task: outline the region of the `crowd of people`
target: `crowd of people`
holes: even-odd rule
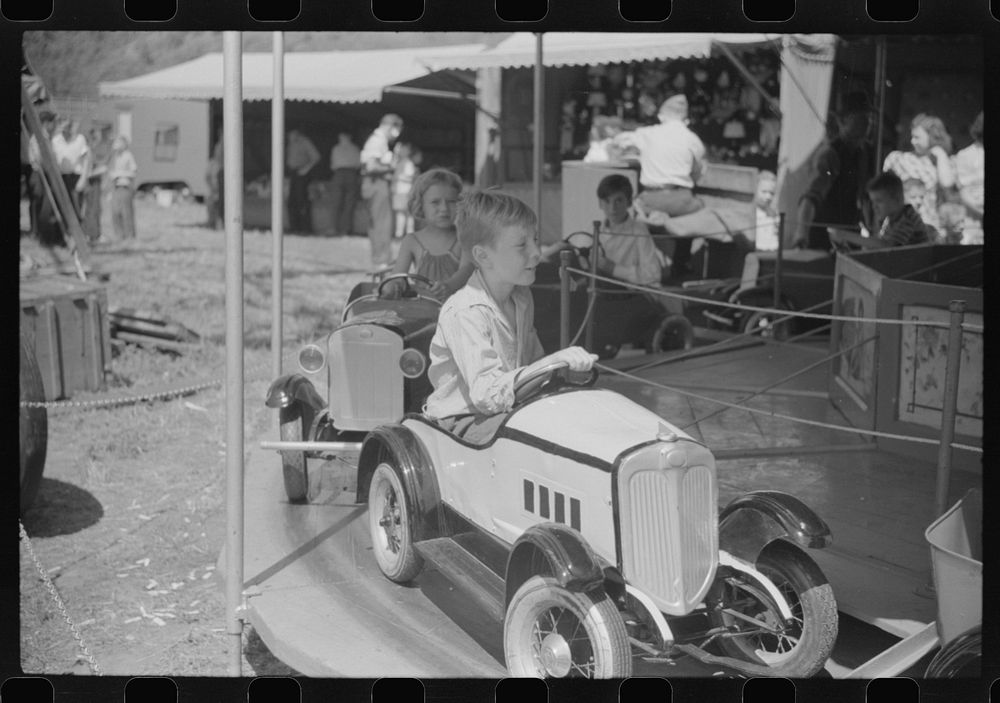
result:
[[[86,135],[81,131],[79,118],[59,115],[43,108],[38,116],[57,170],[68,194],[70,204],[90,245],[109,241],[113,238],[102,231],[102,202],[110,200],[113,237],[117,241],[136,237],[133,201],[138,169],[126,137],[121,134],[109,141],[106,131],[93,127]],[[44,177],[42,148],[34,134],[27,141],[24,174],[26,178],[25,187],[29,203],[30,231],[50,251],[66,245],[67,225],[57,207],[51,183]]]
[[[706,144],[706,155],[712,162],[741,164],[762,168],[776,169],[781,120],[772,108],[779,94],[778,62],[774,52],[761,51],[747,53],[745,61],[748,72],[762,89],[763,93],[722,57],[595,66],[588,69],[586,86],[569,94],[563,102],[560,135],[560,152],[564,158],[582,158],[596,144],[608,139],[617,131],[658,124],[659,105],[670,95],[684,95],[689,105],[688,127]]]

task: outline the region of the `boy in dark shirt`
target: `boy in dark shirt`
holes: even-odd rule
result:
[[[837,244],[846,244],[865,249],[926,244],[931,242],[927,227],[913,207],[905,202],[902,180],[893,172],[883,172],[869,181],[866,187],[871,203],[874,216],[874,224],[879,227],[877,235],[865,238],[858,233],[842,230],[830,230],[831,241]]]

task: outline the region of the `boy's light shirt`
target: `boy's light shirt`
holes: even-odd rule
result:
[[[429,350],[430,364],[428,376],[434,388],[424,407],[424,414],[432,419],[468,414],[491,415],[511,410],[514,400],[513,387],[517,370],[545,356],[533,324],[533,300],[529,287],[516,285],[510,298],[514,302],[516,324],[512,326],[486,288],[481,273],[477,269],[466,285],[450,297],[442,307]]]
[[[630,213],[623,222],[611,225],[606,218],[602,225],[600,241],[606,257],[614,263],[613,277],[640,285],[655,286],[659,285],[662,272],[658,251],[645,224],[636,220]]]

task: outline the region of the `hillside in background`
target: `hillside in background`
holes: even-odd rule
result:
[[[218,32],[139,32],[46,31],[24,33],[24,49],[29,62],[54,97],[97,99],[99,81],[121,80],[148,73],[196,58],[206,53],[222,51],[222,34]],[[504,33],[455,32],[450,33],[336,32],[287,32],[285,36],[285,51],[326,51],[475,43],[495,44],[508,35]],[[272,35],[268,32],[245,32],[243,45],[244,51],[266,51],[271,49]]]

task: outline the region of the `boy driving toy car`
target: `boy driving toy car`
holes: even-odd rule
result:
[[[462,197],[455,222],[461,247],[471,255],[475,269],[467,284],[449,298],[441,308],[437,329],[430,343],[428,376],[434,388],[424,407],[424,414],[447,430],[475,444],[488,441],[514,404],[514,387],[518,378],[555,363],[564,362],[571,371],[589,371],[597,357],[580,347],[570,347],[545,356],[534,327],[534,306],[529,287],[534,281],[536,267],[540,259],[536,214],[521,200],[497,191],[476,191]]]
[[[932,239],[925,224],[913,206],[907,203],[904,196],[904,188],[901,179],[894,172],[881,172],[865,185],[871,201],[874,227],[878,227],[878,236],[864,237],[859,233],[846,230],[830,229],[830,237],[835,246],[870,249],[930,243]]]

